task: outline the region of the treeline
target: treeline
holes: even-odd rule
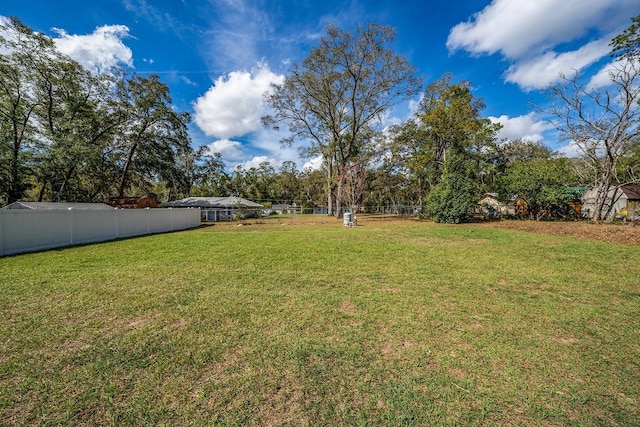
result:
[[[75,61],[59,52],[50,38],[32,31],[14,17],[0,31],[0,201],[8,203],[25,198],[42,201],[100,201],[108,197],[142,193],[155,193],[167,198],[188,194],[193,183],[195,165],[201,163],[202,154],[193,150],[187,128],[190,119],[189,114],[172,110],[169,88],[154,74],[147,77],[130,75],[119,69],[98,75],[92,74]]]
[[[516,205],[514,194],[520,194],[527,201],[527,209],[521,213],[526,217],[536,219],[566,217],[572,215],[570,203],[581,198],[576,187],[582,182],[576,172],[576,161],[561,157],[546,147],[532,141],[516,141],[500,144],[494,142],[486,145],[482,151],[463,150],[459,153],[449,150],[446,161],[436,161],[434,147],[417,138],[412,141],[421,144],[412,148],[415,155],[407,156],[405,144],[408,128],[415,133],[418,128],[416,121],[393,128],[394,137],[388,141],[387,155],[378,165],[370,165],[346,176],[342,188],[343,208],[354,210],[393,206],[424,207],[424,213],[435,220],[445,222],[459,222],[470,219],[479,196],[486,192],[494,192],[509,205]],[[248,169],[238,168],[230,175],[220,166],[214,179],[194,187],[191,196],[205,196],[223,194],[237,195],[269,206],[273,204],[295,204],[301,207],[326,207],[325,170],[297,170],[295,163],[286,161],[277,171],[268,161]],[[438,216],[442,204],[445,217]],[[425,163],[416,164],[419,158]],[[403,147],[399,153],[394,150]]]
[[[273,86],[265,98],[274,113],[261,119],[267,128],[286,126],[289,131],[282,143],[298,146],[308,156],[321,156],[322,169],[299,171],[294,162],[284,162],[277,171],[268,161],[249,169],[237,168],[228,174],[219,154],[209,154],[205,147],[193,149],[187,128],[190,114],[174,111],[168,87],[154,75],[143,77],[116,70],[96,76],[56,50],[51,39],[33,32],[14,18],[0,32],[0,204],[22,199],[49,201],[101,201],[108,197],[147,194],[163,201],[188,196],[238,196],[267,203],[287,203],[310,207],[327,206],[331,215],[339,215],[343,207],[405,205],[422,206],[425,215],[439,222],[468,222],[480,194],[495,192],[503,202],[512,203],[517,197],[526,207],[526,216],[537,219],[567,216],[569,203],[580,196],[572,189],[580,185],[599,188],[604,195],[612,187],[639,181],[640,157],[640,117],[637,54],[637,17],[633,26],[614,41],[613,51],[619,58],[611,74],[612,89],[594,89],[580,82],[577,75],[548,90],[553,103],[549,112],[561,134],[574,143],[581,157],[569,160],[532,141],[497,141],[500,126],[481,116],[484,101],[474,96],[471,82],[455,82],[449,73],[428,85],[424,91],[415,69],[406,60],[384,46],[395,38],[393,29],[373,24],[350,33],[331,27],[305,60],[295,65],[282,84]],[[392,106],[422,93],[415,116],[405,122],[388,128],[384,121]]]
[[[309,153],[321,156],[325,175],[325,195],[329,213],[340,213],[342,206],[405,204],[424,206],[425,215],[437,221],[458,223],[470,220],[478,196],[484,192],[496,192],[506,204],[518,199],[527,216],[538,219],[566,215],[569,203],[579,198],[571,188],[579,184],[599,189],[594,219],[606,218],[606,200],[609,190],[639,180],[640,162],[639,53],[640,16],[627,31],[612,41],[612,54],[618,58],[609,70],[610,83],[602,87],[582,82],[578,74],[562,78],[561,83],[547,90],[552,102],[547,114],[568,143],[572,142],[582,157],[574,162],[560,157],[543,146],[527,141],[497,142],[498,125],[481,116],[483,101],[474,96],[470,82],[454,82],[449,73],[426,87],[414,118],[387,130],[384,119],[394,104],[418,95],[421,85],[414,68],[402,57],[386,47],[396,38],[393,29],[375,23],[351,33],[332,27],[305,59],[295,66],[282,84],[274,85],[266,98],[275,113],[263,118],[264,126],[276,128],[286,124],[290,134],[281,141],[287,144],[300,144]]]

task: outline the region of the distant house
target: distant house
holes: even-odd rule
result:
[[[475,210],[475,213],[489,218],[494,218],[510,216],[515,216],[515,204],[508,205],[499,201],[497,193],[484,193],[478,200]]]
[[[238,197],[190,197],[161,204],[162,207],[183,208],[199,208],[201,211],[201,216],[203,220],[208,221],[231,220],[235,215],[248,216],[256,215],[263,209],[262,205],[246,199]]]
[[[620,212],[625,208],[629,214],[628,218],[633,221],[640,220],[640,184],[629,184],[618,187],[612,187],[608,192],[603,213],[606,214],[606,220],[612,220],[620,217]],[[597,188],[586,190],[582,197],[582,215],[587,218],[592,219],[596,208]]]
[[[71,209],[78,210],[113,210],[114,208],[104,203],[74,203],[52,202],[28,202],[18,201],[1,208],[6,210],[13,209],[42,210],[67,210]]]
[[[133,197],[113,197],[106,200],[103,202],[115,208],[126,209],[133,209],[154,208],[158,208],[158,203],[152,197],[146,196],[137,196]]]

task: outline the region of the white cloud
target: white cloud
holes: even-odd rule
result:
[[[235,136],[242,136],[261,129],[260,117],[265,114],[266,108],[263,102],[263,95],[269,88],[271,83],[281,83],[285,76],[274,74],[266,64],[260,64],[253,72],[235,71],[225,76],[220,76],[209,90],[194,102],[194,120],[197,125],[205,134],[222,139],[226,139]]]
[[[230,159],[240,159],[243,157],[242,146],[242,142],[234,141],[227,139],[218,140],[208,145],[208,150],[210,154],[216,153],[220,153],[222,157]]]
[[[556,81],[561,73],[567,74],[572,70],[579,71],[606,56],[610,50],[608,45],[612,34],[618,34],[629,25],[629,17],[640,13],[640,3],[636,0],[598,0],[594,1],[574,0],[538,0],[534,1],[518,0],[492,0],[490,4],[467,20],[451,28],[447,42],[450,51],[464,50],[473,55],[499,54],[512,64],[504,74],[506,81],[518,84],[525,90],[544,87]]]
[[[494,0],[480,12],[473,15],[471,21],[460,23],[451,29],[446,45],[452,51],[462,49],[474,54],[491,54],[499,52],[508,58],[519,58],[525,56],[532,50],[541,51],[558,44],[584,36],[590,28],[598,28],[608,21],[604,17],[610,15],[616,10],[627,10],[634,7],[635,0],[602,0],[585,2],[584,0],[539,0],[533,1],[511,0]]]
[[[640,70],[640,61],[635,61],[634,63],[630,63],[628,59],[621,59],[619,60],[610,62],[601,68],[598,73],[593,75],[587,85],[588,90],[596,90],[611,85],[614,77],[619,77],[621,72],[629,67],[635,67],[636,70]]]
[[[258,168],[261,163],[265,162],[269,162],[271,166],[277,169],[281,166],[282,162],[272,157],[264,156],[256,156],[251,159],[247,161],[240,163],[240,164],[244,170],[248,170],[252,168]]]
[[[422,93],[418,99],[410,99],[408,103],[408,108],[410,115],[410,116],[414,116],[418,111],[420,107],[420,105],[424,97],[424,93]]]
[[[542,142],[544,138],[542,133],[548,130],[553,129],[553,125],[545,121],[539,119],[536,114],[532,112],[526,115],[515,117],[511,117],[504,115],[497,117],[488,117],[494,123],[499,123],[503,126],[497,136],[498,140],[506,140],[511,141],[521,139],[536,142]]]
[[[583,157],[584,153],[578,146],[574,141],[573,141],[561,147],[557,150],[560,155],[564,157],[571,158],[578,158]]]
[[[304,164],[302,169],[305,170],[305,169],[318,170],[322,168],[323,164],[323,158],[322,156],[318,156],[311,159]]]
[[[611,77],[611,73],[615,71],[615,67],[614,63],[610,62],[603,67],[595,74],[591,78],[587,86],[590,89],[596,89],[610,85],[612,81]]]
[[[60,51],[68,55],[89,70],[98,73],[107,72],[120,64],[124,64],[133,67],[132,50],[123,43],[123,39],[129,37],[129,28],[123,25],[105,25],[95,29],[93,33],[86,35],[71,35],[62,29],[53,29],[60,37],[54,39],[56,46]]]
[[[589,43],[574,51],[562,53],[548,52],[536,57],[526,60],[521,61],[509,67],[505,73],[506,81],[516,83],[525,90],[538,89],[543,88],[558,81],[561,75],[568,75],[574,72],[579,71],[597,61],[609,53],[610,50],[608,38]]]

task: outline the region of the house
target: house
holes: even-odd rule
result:
[[[113,197],[105,200],[104,203],[116,208],[125,209],[132,209],[155,208],[159,207],[156,200],[151,197],[147,196],[137,196],[133,197]]]
[[[608,192],[603,213],[606,214],[606,220],[611,220],[621,217],[620,212],[625,208],[628,213],[628,219],[635,221],[640,220],[640,184],[627,184],[618,187],[613,185]],[[586,191],[582,197],[582,215],[587,218],[592,218],[595,211],[597,195],[598,193],[597,188],[593,188]]]
[[[15,209],[40,210],[67,210],[71,209],[78,210],[113,210],[114,208],[104,203],[74,203],[52,202],[34,202],[18,201],[1,208],[6,210]]]
[[[161,204],[161,207],[184,208],[199,208],[201,211],[201,218],[205,221],[231,220],[235,215],[244,216],[250,216],[257,215],[263,209],[262,205],[249,200],[238,197],[189,197],[182,199]]]
[[[511,205],[511,206],[505,204],[499,201],[497,193],[485,193],[479,198],[474,212],[488,218],[495,218],[509,216],[515,216],[515,206]]]

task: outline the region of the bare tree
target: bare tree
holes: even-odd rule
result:
[[[334,26],[328,27],[326,35],[303,62],[294,66],[290,74],[281,85],[272,85],[272,91],[266,95],[266,102],[274,108],[274,115],[261,118],[266,127],[278,128],[279,123],[288,123],[290,135],[283,139],[283,143],[291,144],[297,141],[311,144],[305,149],[308,155],[321,155],[326,172],[327,202],[330,216],[333,212],[335,199],[335,213],[340,214],[344,170],[363,152],[363,147],[372,142],[373,135],[382,122],[384,114],[396,103],[418,93],[422,84],[414,75],[416,69],[403,58],[384,46],[394,40],[396,34],[392,28],[371,23],[364,29],[358,28],[354,34],[343,31]]]
[[[563,76],[563,82],[549,89],[550,94],[556,101],[549,112],[555,117],[555,125],[564,135],[566,139],[574,143],[583,156],[583,164],[596,191],[596,201],[592,219],[596,221],[608,217],[610,207],[607,201],[609,192],[629,183],[623,176],[618,174],[618,167],[622,159],[628,156],[634,144],[640,136],[640,87],[639,83],[640,65],[637,61],[623,59],[613,63],[609,72],[610,84],[604,87],[598,87],[581,81],[577,73],[570,77]]]

